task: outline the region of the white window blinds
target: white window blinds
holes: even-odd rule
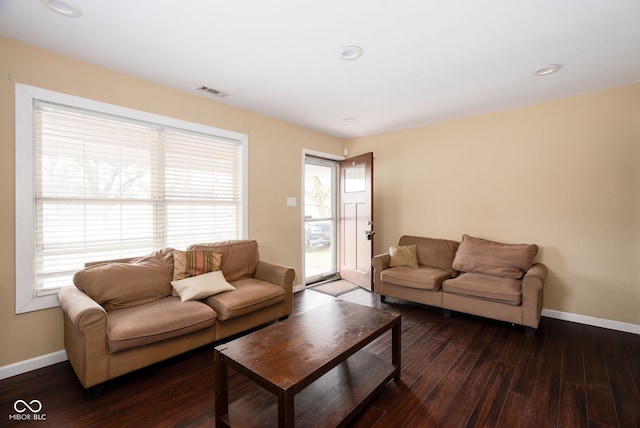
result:
[[[244,237],[243,224],[243,154],[244,146],[238,141],[219,136],[52,103],[36,101],[34,105],[34,245],[35,297],[55,293],[62,286],[70,284],[73,273],[83,267],[85,262],[143,255],[162,247],[184,248],[191,243],[238,239]]]

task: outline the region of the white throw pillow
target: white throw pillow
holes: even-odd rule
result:
[[[215,271],[179,280],[170,281],[175,291],[180,297],[182,302],[193,300],[200,300],[222,292],[235,290],[235,287],[228,283],[221,271]]]

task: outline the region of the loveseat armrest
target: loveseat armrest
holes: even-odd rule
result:
[[[377,255],[372,258],[372,266],[376,271],[381,272],[384,270],[389,268],[391,266],[389,266],[391,258],[389,253],[384,253]]]
[[[523,316],[523,325],[534,328],[538,328],[543,304],[543,292],[544,284],[548,271],[547,267],[541,263],[536,263],[526,273],[522,280],[522,294]]]
[[[57,296],[64,314],[64,342],[66,351],[73,368],[82,384],[86,388],[102,383],[108,379],[107,322],[107,313],[105,309],[80,290],[71,285],[60,289]]]
[[[383,253],[378,255],[377,255],[372,258],[372,264],[374,279],[374,292],[379,294],[383,294],[380,288],[382,283],[381,280],[381,272],[389,268],[391,258],[390,253]]]

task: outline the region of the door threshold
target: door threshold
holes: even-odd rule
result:
[[[320,285],[328,283],[337,281],[342,279],[339,275],[335,274],[337,275],[326,278],[321,279],[313,282],[308,283],[304,283],[306,288]]]

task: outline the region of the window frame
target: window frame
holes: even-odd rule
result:
[[[34,220],[35,216],[34,191],[34,105],[36,100],[66,105],[77,108],[144,121],[232,140],[242,146],[242,157],[241,161],[242,177],[242,239],[246,239],[248,235],[248,135],[133,109],[18,83],[15,86],[15,266],[16,314],[25,313],[59,306],[56,294],[35,297],[35,229]]]

